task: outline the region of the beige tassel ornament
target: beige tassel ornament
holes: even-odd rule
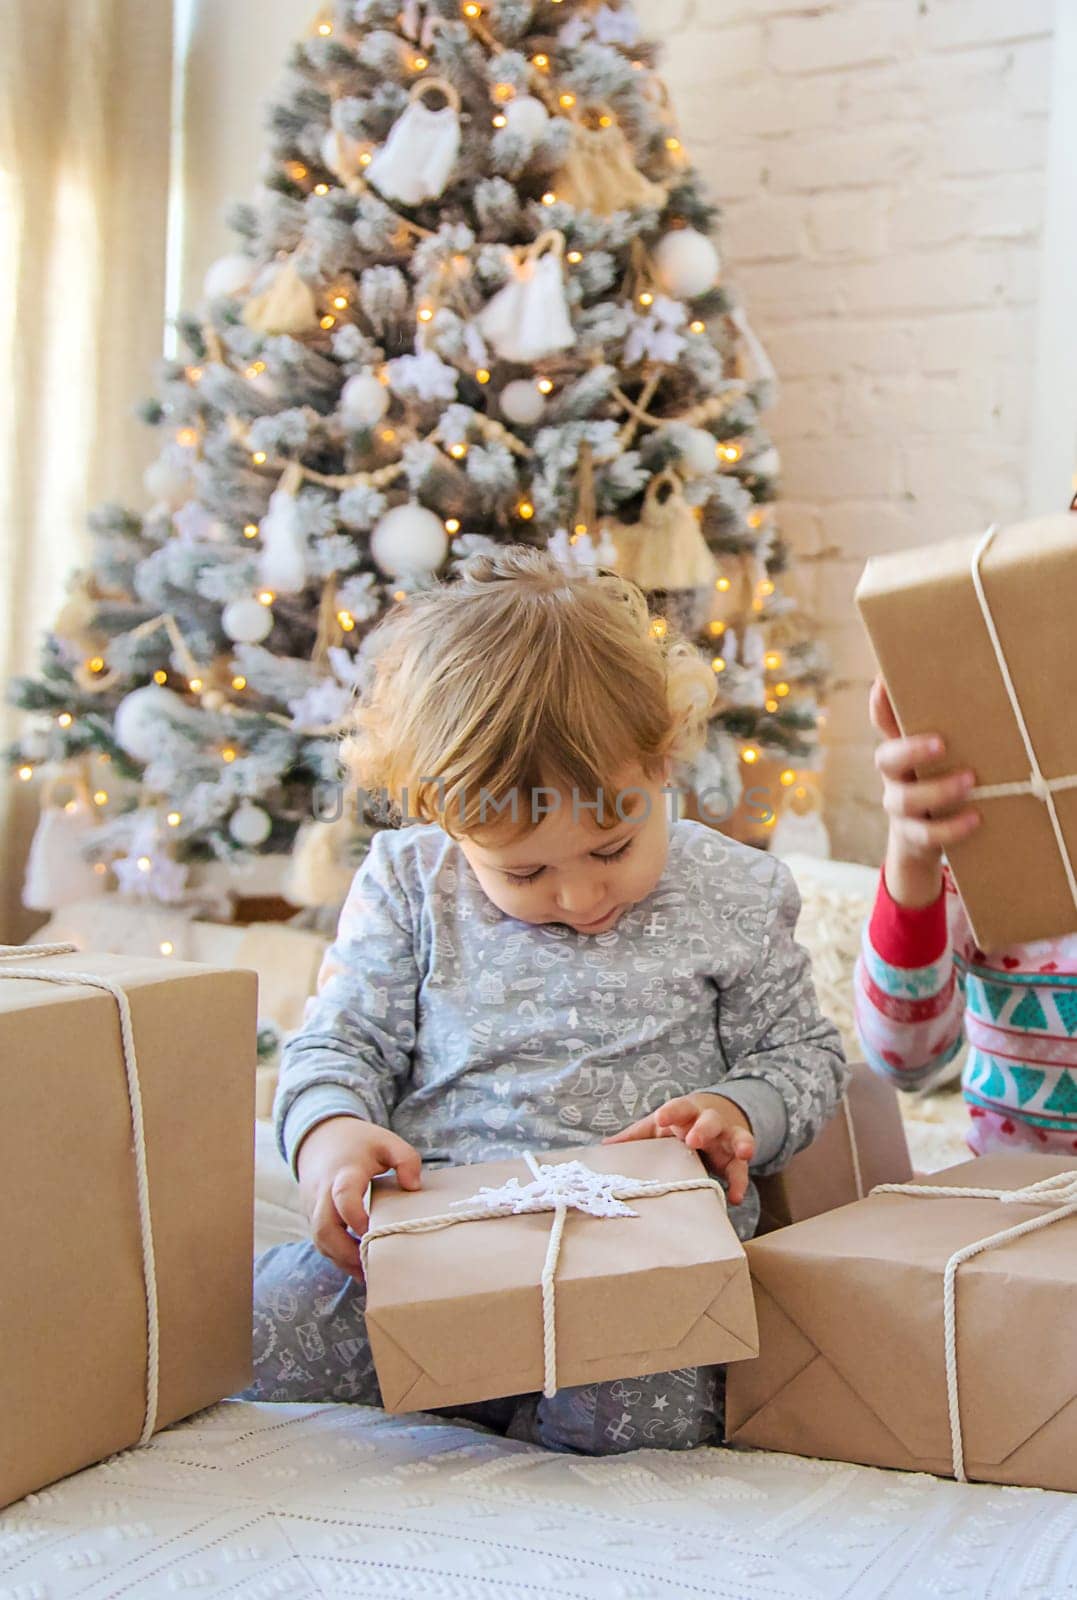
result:
[[[342,906],[355,873],[355,864],[350,858],[349,847],[356,834],[356,823],[345,807],[344,816],[334,821],[308,821],[298,830],[282,888],[285,898],[293,905],[306,908]]]
[[[94,578],[79,573],[71,582],[66,599],[52,625],[52,633],[63,642],[74,646],[90,656],[103,653],[109,637],[95,627],[101,600]]]
[[[564,235],[555,230],[546,230],[528,248],[516,251],[510,279],[475,318],[478,328],[501,359],[524,365],[572,347],[576,338],[567,301],[562,261],[565,245]]]
[[[242,315],[245,326],[267,335],[301,335],[313,331],[319,324],[316,294],[300,276],[293,260],[282,265],[267,288],[247,302]]]
[[[575,124],[573,144],[565,165],[552,186],[558,197],[580,211],[589,211],[600,216],[609,216],[618,211],[641,207],[662,208],[668,197],[667,188],[646,178],[636,164],[631,147],[620,125],[609,111],[603,111],[598,128],[591,129],[582,123]]]
[[[616,570],[646,591],[695,589],[713,584],[718,574],[718,565],[704,538],[697,512],[684,498],[682,480],[671,468],[653,478],[647,490],[640,522],[634,525],[609,524],[609,531],[617,551]]]

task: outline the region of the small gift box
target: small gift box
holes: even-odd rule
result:
[[[979,947],[987,951],[1068,934],[1077,929],[1077,724],[1064,713],[1061,697],[1077,670],[1077,516],[1068,513],[996,529],[984,535],[875,558],[868,563],[855,595],[904,735],[937,732],[947,743],[943,764],[918,769],[918,777],[970,767],[978,781],[969,801],[984,819],[972,835],[947,849],[947,856]]]
[[[1016,1154],[980,1158],[908,1185],[884,1186],[865,1200],[776,1232],[747,1246],[759,1318],[760,1358],[731,1367],[727,1383],[728,1441],[759,1448],[1004,1484],[1077,1491],[1077,1172],[1066,1159]]]
[[[250,1380],[252,1332],[253,1126],[256,1025],[256,976],[158,959],[90,954],[62,946],[0,948],[0,1168],[4,1176],[4,1226],[0,1238],[0,1348],[0,1507],[66,1474],[149,1439],[155,1431],[240,1389]]]
[[[374,1180],[370,1227],[361,1245],[367,1280],[367,1328],[385,1408],[393,1412],[428,1409],[742,1359],[756,1354],[755,1319],[745,1253],[730,1224],[721,1186],[706,1173],[698,1156],[673,1139],[554,1152],[523,1159],[429,1170],[419,1191],[402,1191],[391,1177]]]
[[[758,1236],[862,1199],[879,1183],[906,1183],[914,1176],[896,1089],[861,1062],[852,1066],[850,1082],[841,1106],[813,1143],[799,1153],[781,1173],[755,1180],[762,1200]]]

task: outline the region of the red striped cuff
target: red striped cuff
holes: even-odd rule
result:
[[[890,965],[905,968],[924,967],[938,960],[945,950],[948,936],[945,889],[941,891],[935,902],[923,908],[908,908],[895,903],[886,884],[884,867],[880,872],[877,894],[868,930],[871,944],[876,953]]]

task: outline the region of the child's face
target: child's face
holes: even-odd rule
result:
[[[582,934],[595,935],[613,928],[626,910],[649,895],[658,884],[667,860],[670,798],[662,789],[669,782],[669,769],[653,781],[637,769],[619,784],[626,821],[609,830],[598,829],[592,812],[579,805],[574,819],[571,795],[562,795],[561,805],[515,843],[495,845],[462,838],[461,847],[485,894],[504,914],[532,924],[563,923]],[[605,795],[607,814],[616,814],[616,795]],[[521,814],[526,816],[531,797],[520,796]]]

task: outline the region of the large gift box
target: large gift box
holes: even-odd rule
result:
[[[0,1170],[3,1174],[4,1216],[0,1242],[0,1505],[145,1439],[161,1428],[233,1393],[250,1382],[252,1333],[253,1135],[256,976],[163,960],[83,953],[47,954],[6,949],[0,962]]]
[[[1065,693],[1077,669],[1077,516],[1068,513],[1006,527],[987,535],[884,556],[868,561],[856,598],[904,735],[939,732],[948,747],[943,762],[917,770],[920,777],[967,767],[975,772],[978,784],[970,803],[983,815],[979,829],[946,852],[978,943],[985,950],[1067,934],[1077,929],[1077,724],[1065,711]]]
[[[898,1096],[893,1086],[860,1062],[851,1066],[851,1078],[841,1106],[813,1143],[798,1153],[782,1172],[756,1180],[762,1204],[757,1236],[864,1198],[876,1184],[910,1182],[913,1172]]]
[[[562,1151],[524,1159],[427,1170],[420,1191],[401,1191],[390,1177],[375,1180],[363,1255],[367,1277],[366,1323],[384,1405],[391,1412],[427,1409],[743,1359],[757,1352],[754,1307],[745,1255],[726,1214],[724,1195],[694,1152],[672,1139]]]
[[[731,1368],[727,1379],[727,1432],[730,1442],[798,1454],[1012,1485],[1077,1491],[1077,1170],[1064,1158],[1017,1154],[980,1158],[769,1235],[747,1246],[759,1320],[760,1357]]]

